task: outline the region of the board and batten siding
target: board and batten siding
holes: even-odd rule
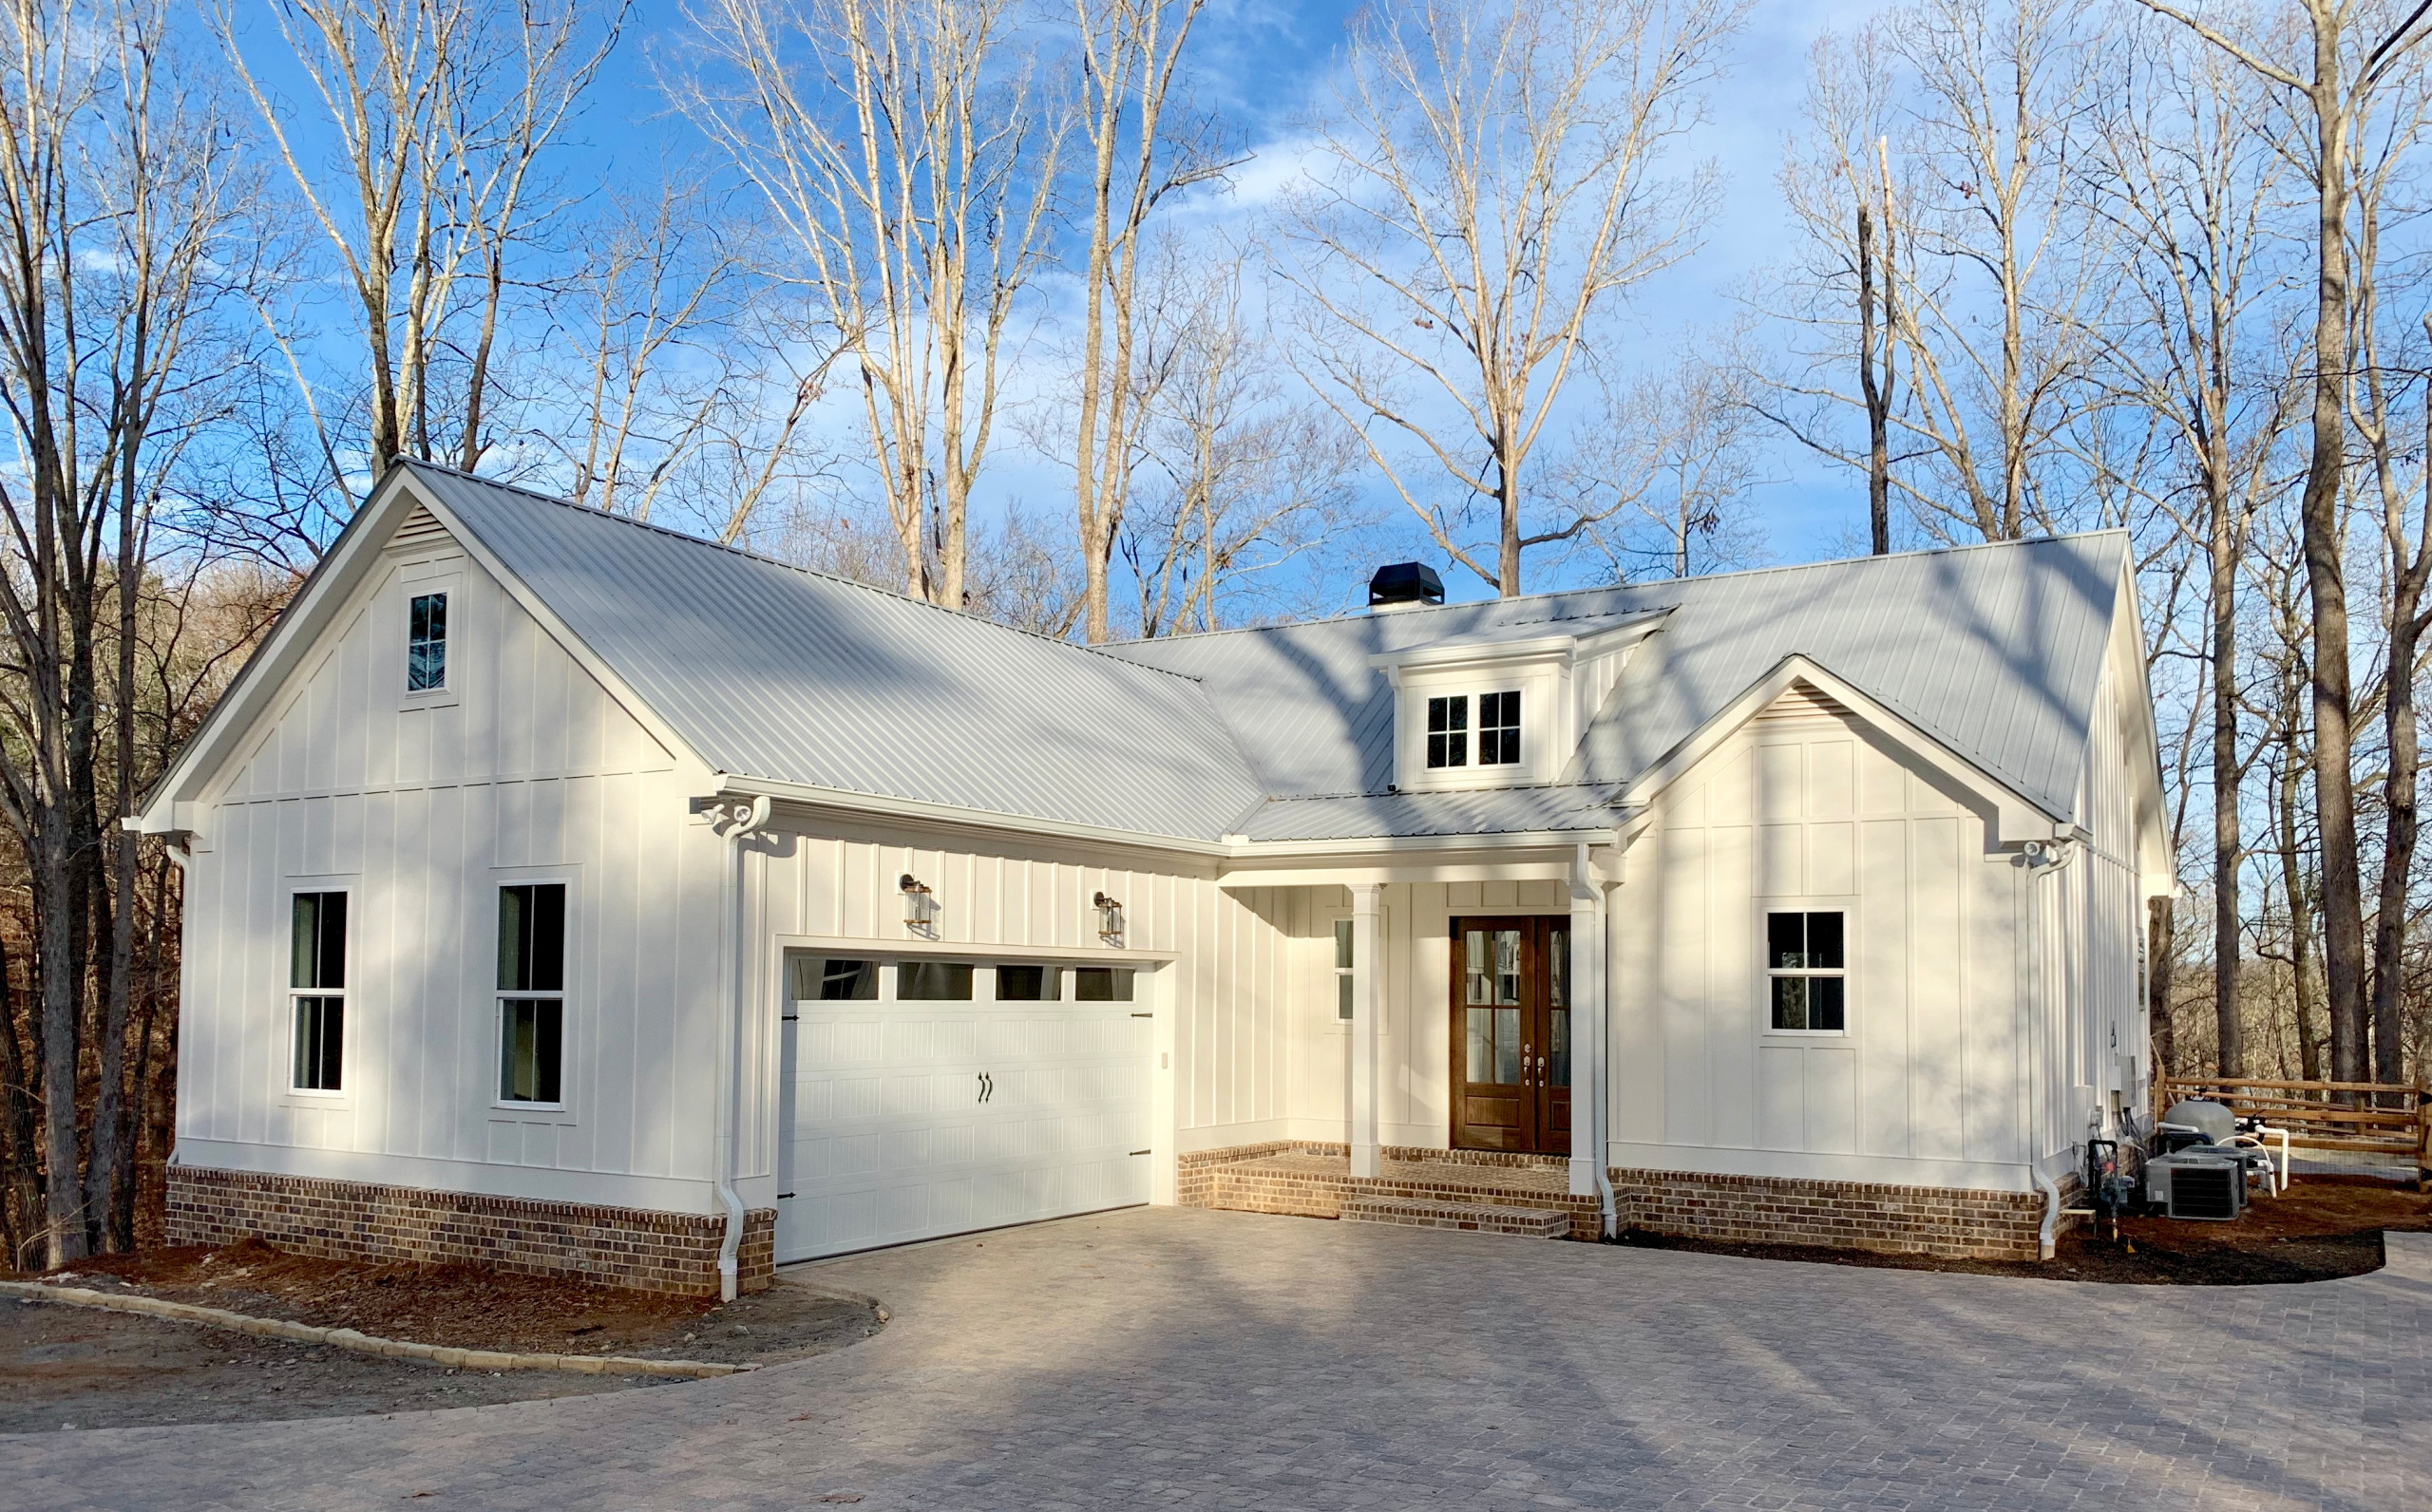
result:
[[[430,519],[417,510],[204,803],[188,881],[178,1154],[182,1162],[525,1197],[697,1211],[710,1206],[711,1106],[723,844],[690,812],[682,765]],[[506,882],[548,879],[570,886],[563,1112],[497,1106],[496,889]],[[351,892],[343,1088],[335,1097],[290,1089],[289,898],[295,890]],[[405,694],[407,597],[437,588],[449,593],[448,690],[438,697]]]
[[[1939,778],[1828,699],[1798,684],[1670,786],[1624,859],[1624,883],[1609,893],[1612,1164],[1626,1167],[2011,1190],[2028,1186],[2028,1001],[2021,988],[2025,870],[2016,857],[1989,850],[1987,822]],[[1847,1034],[1834,1037],[1772,1033],[1763,955],[1762,914],[1770,907],[1846,911]]]
[[[1380,985],[1378,1138],[1384,1144],[1441,1149],[1451,1144],[1451,1059],[1453,1051],[1451,920],[1463,916],[1568,916],[1568,886],[1560,880],[1539,879],[1387,883],[1379,896],[1382,976]],[[1281,891],[1305,899],[1304,913],[1295,919],[1295,1001],[1289,1020],[1293,1071],[1291,1138],[1350,1143],[1351,1027],[1339,1018],[1334,968],[1334,923],[1353,917],[1349,888],[1324,885]]]

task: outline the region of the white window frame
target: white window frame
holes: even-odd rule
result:
[[[486,1075],[493,1115],[548,1115],[554,1122],[573,1123],[572,1069],[576,1064],[577,1015],[574,1010],[580,888],[578,878],[566,872],[492,874],[488,903],[488,935],[490,949],[483,970],[488,984],[491,1030],[486,1046]],[[559,989],[510,990],[497,985],[499,899],[507,887],[560,885],[565,889],[565,938]],[[559,1062],[559,1098],[553,1102],[511,1099],[505,1095],[503,1069],[506,1027],[506,1004],[509,1000],[554,999],[560,1004]]]
[[[399,572],[397,582],[400,595],[395,612],[398,638],[394,645],[394,666],[399,708],[407,709],[454,706],[461,702],[463,682],[464,574],[452,561],[436,567],[408,568]],[[440,686],[413,690],[405,687],[410,669],[412,600],[430,595],[444,595],[447,602],[446,651]]]
[[[1502,770],[1521,770],[1526,768],[1530,753],[1526,727],[1530,701],[1524,698],[1522,687],[1488,689],[1475,695],[1472,732],[1472,759],[1473,766]],[[1498,733],[1508,729],[1513,736],[1515,754],[1509,759],[1486,760],[1483,742],[1491,728]],[[1510,724],[1499,723],[1492,727],[1487,724],[1487,701],[1491,698],[1500,700],[1507,697],[1514,701],[1519,712],[1518,720]]]
[[[283,1096],[316,1106],[348,1098],[352,1080],[347,1074],[355,992],[352,983],[356,959],[354,885],[352,878],[346,880],[293,879],[286,884],[284,918],[285,963],[280,968],[288,982],[284,999],[286,1007],[285,1067],[282,1076]],[[345,939],[349,983],[333,990],[299,988],[293,985],[293,966],[294,900],[298,896],[339,894],[348,898]],[[305,1087],[294,1085],[297,998],[337,996],[341,1006],[339,1086],[333,1088]]]
[[[1334,992],[1333,996],[1334,1023],[1347,1029],[1354,1021],[1354,1014],[1350,1010],[1356,969],[1356,920],[1348,915],[1333,921],[1332,937]]]
[[[1424,727],[1421,733],[1421,759],[1425,769],[1432,773],[1453,773],[1465,771],[1472,766],[1471,695],[1466,692],[1430,692],[1419,704]],[[1447,759],[1438,763],[1434,758],[1434,743],[1440,739],[1445,743]],[[1440,704],[1446,716],[1446,728],[1437,730],[1434,720]],[[1453,759],[1452,742],[1460,741],[1458,759]]]
[[[1764,1037],[1787,1040],[1846,1040],[1854,1038],[1854,1023],[1857,1015],[1856,957],[1860,918],[1856,898],[1842,896],[1758,898],[1753,923],[1754,946],[1758,957],[1757,1006],[1760,1032]],[[1770,964],[1769,915],[1780,913],[1837,913],[1843,917],[1843,965],[1839,968],[1773,968]],[[1772,981],[1778,977],[1832,977],[1843,981],[1842,1028],[1835,1030],[1797,1030],[1777,1028],[1773,1025]]]

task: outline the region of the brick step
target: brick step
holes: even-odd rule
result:
[[[1343,1200],[1338,1216],[1343,1220],[1494,1233],[1547,1238],[1568,1238],[1572,1224],[1569,1213],[1560,1210],[1406,1198],[1352,1196]]]

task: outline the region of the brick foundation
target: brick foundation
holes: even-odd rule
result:
[[[492,1197],[419,1188],[172,1165],[167,1172],[167,1243],[221,1246],[251,1237],[291,1253],[339,1259],[415,1263],[469,1263],[510,1274],[566,1277],[640,1291],[686,1295],[715,1295],[720,1291],[716,1258],[725,1233],[722,1217]],[[755,1292],[772,1281],[775,1211],[750,1210],[737,1263],[739,1289]]]
[[[2037,1259],[2045,1203],[2042,1194],[1690,1173],[1644,1169],[1610,1170],[1620,1228],[1730,1242],[1812,1245],[1951,1258]]]
[[[1438,1202],[1562,1212],[1568,1217],[1568,1238],[1593,1240],[1601,1225],[1597,1198],[1573,1196],[1568,1190],[1568,1162],[1564,1158],[1398,1146],[1380,1146],[1380,1176],[1363,1179],[1350,1176],[1346,1144],[1302,1140],[1226,1147],[1178,1157],[1176,1199],[1179,1205],[1331,1219],[1340,1217],[1346,1202],[1358,1200],[1388,1203]]]

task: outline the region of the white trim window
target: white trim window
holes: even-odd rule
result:
[[[1476,736],[1477,761],[1480,765],[1515,765],[1521,763],[1521,692],[1515,690],[1479,694]]]
[[[447,613],[448,595],[443,591],[412,595],[408,601],[408,622],[407,645],[407,690],[409,694],[443,691],[446,689]]]
[[[1052,964],[1000,963],[994,968],[994,997],[999,1002],[1052,1002],[1060,1000],[1060,970]]]
[[[561,1106],[564,1049],[564,982],[567,887],[563,882],[525,882],[503,885],[499,891],[498,985],[501,1067],[499,1099],[504,1104]]]
[[[298,1091],[336,1092],[342,1089],[349,893],[344,891],[294,892],[291,911],[291,998],[294,1031],[292,1087]]]
[[[1467,767],[1468,764],[1468,725],[1469,700],[1467,695],[1431,696],[1427,702],[1427,732],[1426,764],[1432,769]]]
[[[1846,912],[1834,910],[1767,911],[1765,950],[1771,1032],[1838,1035],[1847,1033]]]
[[[1337,1021],[1348,1023],[1355,1018],[1354,994],[1354,919],[1345,918],[1334,921],[1334,971]]]

